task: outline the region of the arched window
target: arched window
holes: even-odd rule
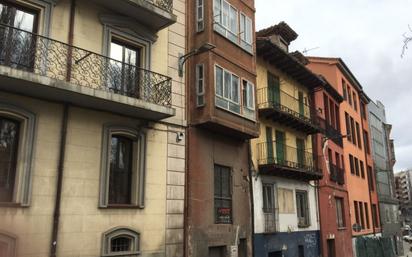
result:
[[[31,163],[33,150],[35,121],[35,115],[21,108],[8,104],[0,103],[0,205],[8,205],[12,204],[24,206],[28,206],[30,202],[31,180]]]
[[[138,256],[140,253],[140,244],[139,246],[140,237],[139,233],[129,228],[123,228],[115,228],[108,231],[103,234],[102,256]]]
[[[105,126],[103,133],[102,160],[102,168],[100,200],[99,206],[103,208],[117,207],[133,207],[144,208],[145,160],[145,134],[136,128],[117,126]]]
[[[3,233],[0,230],[0,257],[12,257],[16,256],[16,238],[13,236]]]

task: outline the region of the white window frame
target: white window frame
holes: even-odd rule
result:
[[[133,229],[126,227],[116,227],[105,232],[102,236],[102,244],[101,255],[102,257],[123,256],[129,256],[140,255],[140,233],[139,233]],[[113,239],[119,237],[124,237],[122,236],[130,238],[132,240],[131,251],[123,252],[112,252],[111,249],[111,243]]]
[[[36,117],[34,113],[19,107],[10,104],[0,103],[0,116],[13,119],[20,122],[20,132],[18,136],[19,140],[18,144],[15,177],[15,181],[13,197],[12,201],[3,204],[18,204],[19,206],[26,207],[30,206],[31,199],[32,179],[32,161],[34,149],[34,142],[36,123]]]
[[[251,18],[244,13],[242,11],[240,14],[240,33],[241,47],[250,53],[253,49],[253,22]],[[247,32],[248,30],[248,21],[250,25],[249,32]],[[246,36],[250,33],[249,38]]]
[[[204,64],[197,64],[196,67],[196,84],[195,82],[196,90],[196,103],[197,107],[201,107],[205,105],[205,96],[204,98],[205,92],[205,75]],[[202,72],[202,74],[200,74],[200,73],[200,68]],[[199,100],[202,99],[201,101]]]
[[[204,23],[205,25],[204,18],[204,11],[205,7],[204,4],[204,0],[195,0],[196,2],[196,32],[200,32],[204,31]]]
[[[216,88],[216,74],[217,68],[223,69],[222,70],[222,95],[214,94],[217,96],[234,104],[240,105],[240,77],[228,70],[218,65],[215,65],[215,90]],[[236,77],[238,81],[238,86],[237,90],[238,94],[237,101],[233,100],[232,97],[233,77]],[[225,90],[225,77],[224,79],[225,73],[229,74],[230,76],[229,90]],[[228,94],[228,97],[225,97],[226,94]],[[225,92],[228,91],[230,92]]]
[[[224,0],[213,0],[213,6],[214,23],[216,23],[218,27],[214,26],[214,29],[232,42],[239,44],[239,32],[238,34],[239,26],[239,12],[237,8],[229,3],[228,1]],[[220,6],[216,6],[216,1],[220,1]],[[231,21],[235,21],[234,27],[231,25]],[[220,13],[216,13],[217,10]],[[227,7],[227,10],[224,8]]]
[[[246,82],[246,99],[244,99],[244,106],[248,109],[252,111],[255,111],[255,85],[249,81],[245,79],[243,79],[242,81]],[[243,83],[242,84],[244,87]]]
[[[131,204],[126,206],[129,207],[144,208],[145,190],[146,159],[146,134],[140,129],[127,126],[110,125],[110,124],[103,127],[102,151],[101,158],[101,169],[99,207],[102,208],[110,208],[109,199],[109,189],[110,167],[110,162],[111,140],[112,136],[124,136],[133,140],[133,155],[132,178],[133,180],[131,184]]]

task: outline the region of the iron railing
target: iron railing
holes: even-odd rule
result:
[[[276,232],[277,230],[276,219],[276,215],[274,210],[265,210],[264,213],[264,219],[265,233],[267,233]]]
[[[275,165],[287,167],[297,169],[308,172],[315,173],[321,173],[318,168],[317,163],[318,158],[311,152],[300,149],[286,145],[282,143],[278,143],[275,141],[270,142],[264,142],[258,144],[258,165]]]
[[[338,145],[341,146],[343,146],[343,138],[341,133],[327,122],[326,121],[325,119],[318,117],[319,126],[323,131],[323,132],[328,139],[330,139]]]
[[[173,0],[146,0],[146,1],[151,3],[156,6],[170,13],[172,13],[173,9]]]
[[[345,184],[344,175],[344,170],[337,166],[333,164],[329,164],[330,178],[330,180],[339,184],[339,185],[343,185]]]
[[[257,96],[258,108],[261,109],[272,108],[278,111],[284,112],[289,114],[299,119],[311,124],[317,125],[317,121],[315,113],[315,109],[305,103],[281,90],[278,96],[269,96],[269,87],[265,87],[257,90]]]
[[[30,72],[58,80],[66,81],[84,87],[102,90],[146,101],[152,103],[164,106],[171,106],[171,78],[155,72],[144,69],[95,53],[35,34],[13,27],[4,24],[0,24],[0,65],[6,66]]]

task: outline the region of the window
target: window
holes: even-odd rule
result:
[[[226,254],[226,246],[216,246],[212,247],[209,247],[209,252],[208,257],[224,257],[228,256]]]
[[[238,251],[238,257],[246,257],[248,256],[247,251],[247,239],[241,239],[239,240]]]
[[[343,96],[344,100],[347,100],[347,93],[346,84],[344,80],[342,78],[342,86]]]
[[[231,175],[231,171],[229,167],[219,166],[221,165],[214,165],[214,199],[215,219],[215,223],[220,224],[232,224],[232,196]]]
[[[361,177],[364,178],[365,178],[365,177],[364,162],[362,161],[360,161],[360,165]]]
[[[304,246],[302,245],[298,245],[298,257],[305,257],[304,250]]]
[[[36,38],[31,34],[17,30],[18,29],[33,33],[37,33],[37,13],[35,12],[9,2],[1,1],[0,4],[0,17],[1,23],[17,29],[15,30],[5,29],[5,27],[1,27],[0,34],[2,45],[0,48],[0,64],[19,69],[32,71],[34,64],[34,56],[33,56]],[[4,44],[8,44],[5,48]]]
[[[197,96],[196,101],[198,107],[204,106],[205,105],[205,101],[204,96],[205,92],[204,85],[205,85],[204,80],[204,65],[202,64],[197,64],[196,67],[196,92]]]
[[[355,171],[356,176],[359,176],[360,175],[359,166],[359,162],[358,158],[354,157]]]
[[[354,159],[352,155],[349,155],[350,167],[351,174],[355,174],[354,161]]]
[[[356,145],[357,143],[355,131],[354,119],[351,117],[350,116],[351,131],[351,135],[352,143]]]
[[[335,127],[338,132],[340,132],[340,119],[339,106],[337,105],[335,105],[336,120],[336,124]]]
[[[367,229],[370,229],[370,225],[369,214],[368,205],[365,201],[364,206],[365,210],[366,224]]]
[[[103,233],[102,256],[138,256],[140,253],[140,234],[137,232],[129,228],[115,228]]]
[[[365,119],[366,119],[366,109],[365,104],[360,101],[361,115],[362,118]]]
[[[362,230],[366,228],[365,225],[365,219],[364,215],[363,204],[362,202],[358,202],[359,206],[360,214],[361,222]]]
[[[329,106],[329,103],[328,98],[326,94],[324,94],[324,100],[323,98],[324,102],[325,118],[327,124],[330,124]]]
[[[358,140],[358,146],[361,150],[362,148],[361,140],[360,131],[359,124],[360,123],[356,122],[356,133]]]
[[[243,88],[243,112],[244,116],[250,119],[254,120],[256,119],[255,112],[255,89],[254,85],[246,80],[242,80]]]
[[[296,202],[297,208],[298,226],[301,227],[306,227],[310,225],[309,214],[308,198],[307,193],[306,191],[296,191]]]
[[[219,33],[233,42],[237,44],[238,42],[238,13],[236,9],[225,0],[214,0],[214,18],[215,22],[214,29]]]
[[[360,219],[359,212],[358,203],[359,202],[355,201],[354,202],[355,216],[356,224],[360,225]]]
[[[345,112],[345,116],[346,128],[346,133],[348,141],[352,142],[350,141],[352,141],[352,137],[355,136],[351,134],[351,130],[350,119],[348,113]]]
[[[240,114],[239,95],[239,77],[234,74],[230,73],[229,71],[225,70],[218,66],[215,66],[215,73],[216,82],[215,80],[216,94],[216,105],[220,107],[236,113]]]
[[[141,68],[142,54],[142,47],[134,46],[131,45],[113,37],[110,46],[110,64],[109,77],[108,81],[110,90],[127,96],[140,97],[144,93],[140,87],[139,78],[140,73],[137,68]]]
[[[368,180],[369,188],[370,191],[374,191],[374,180],[373,176],[372,167],[370,166],[368,166],[367,169]]]
[[[374,227],[379,227],[378,212],[377,206],[376,204],[372,204],[372,215],[373,223]]]
[[[245,49],[247,51],[251,53],[253,51],[252,42],[253,34],[252,19],[251,19],[245,15],[246,14],[241,13],[240,18],[240,31],[241,43],[241,47]]]
[[[348,101],[351,106],[352,106],[352,95],[351,90],[348,84],[347,86],[348,100],[350,101]]]
[[[204,30],[204,0],[196,0],[196,20],[197,22],[196,27],[196,31],[199,32],[200,32]]]
[[[31,179],[31,163],[33,148],[35,121],[35,115],[27,111],[11,105],[0,103],[0,204],[18,204],[27,207],[30,203]]]
[[[335,117],[336,117],[335,113],[334,104],[331,98],[330,101],[330,105],[329,103],[331,118],[330,125],[335,128],[336,121]]]
[[[145,134],[138,130],[130,127],[105,126],[103,134],[102,167],[100,202],[100,207],[115,207],[132,206],[144,208],[144,191],[145,169]]]
[[[344,203],[343,198],[336,197],[335,200],[336,207],[337,223],[338,228],[342,228],[345,227],[345,222],[344,207]]]
[[[357,97],[355,92],[353,92],[353,103],[355,111],[357,111],[358,107],[357,106]]]
[[[327,245],[328,253],[327,257],[336,257],[336,253],[335,240],[333,239],[327,239]]]
[[[262,188],[263,194],[263,209],[265,225],[265,232],[271,232],[275,231],[276,227],[275,221],[274,192],[274,186],[271,184],[263,184]]]
[[[16,256],[16,238],[13,236],[1,233],[0,234],[0,256],[3,257],[12,257]]]
[[[368,154],[370,154],[370,150],[369,139],[368,133],[364,130],[363,132],[364,140],[364,146],[367,153]]]

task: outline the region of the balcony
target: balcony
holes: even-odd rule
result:
[[[342,147],[343,147],[343,141],[342,134],[328,123],[325,119],[318,117],[319,126],[324,134],[328,139],[330,139],[336,144]]]
[[[173,116],[176,112],[171,106],[171,78],[166,76],[106,57],[89,51],[5,25],[0,25],[0,90],[21,94],[42,99],[70,103],[78,106],[113,112],[138,118],[153,120],[158,120]]]
[[[260,117],[266,117],[296,130],[301,131],[307,134],[314,134],[320,131],[317,122],[317,120],[314,115],[314,109],[298,99],[282,91],[277,94],[269,91],[268,87],[257,89],[257,97],[259,113]]]
[[[172,12],[173,10],[173,0],[105,0],[92,0],[92,1],[126,17],[130,17],[136,20],[147,28],[153,31],[158,31],[176,22],[177,18]]]
[[[306,181],[313,180],[318,180],[322,178],[322,173],[318,167],[317,163],[318,159],[312,152],[305,151],[304,149],[300,149],[289,146],[275,141],[271,142],[258,143],[258,158],[259,172],[266,175],[280,176],[282,177]]]
[[[331,164],[329,165],[330,175],[330,180],[334,182],[335,182],[340,185],[344,185],[345,183],[344,174],[344,170],[337,166],[333,164]]]

